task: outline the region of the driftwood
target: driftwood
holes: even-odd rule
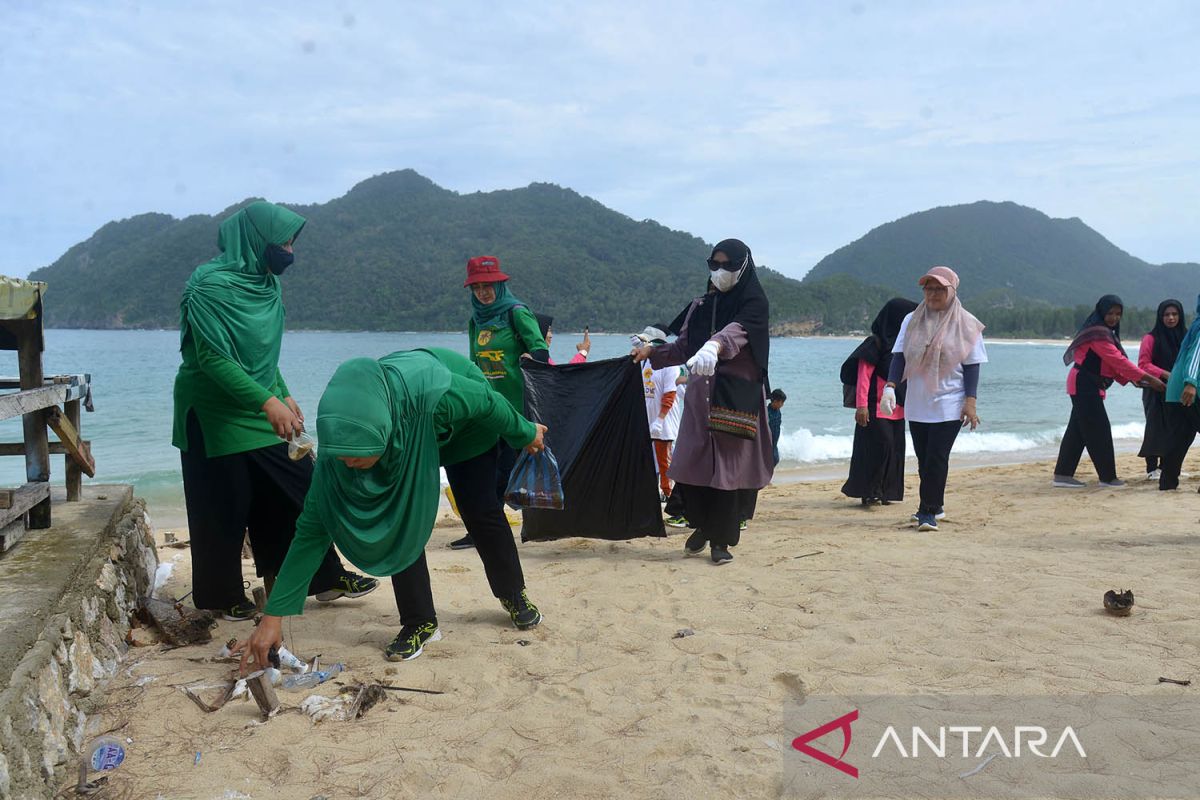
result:
[[[185,607],[179,603],[146,597],[139,600],[139,614],[145,623],[154,625],[161,633],[164,641],[173,646],[181,646],[212,641],[211,628],[217,623],[211,611],[203,611]]]
[[[263,715],[264,719],[268,719],[276,714],[280,708],[280,703],[271,683],[264,671],[260,671],[246,678],[247,687]]]
[[[347,720],[354,720],[360,718],[386,696],[383,685],[375,684],[356,687],[351,686],[342,691],[350,692],[357,689],[357,694],[347,710]]]
[[[211,703],[207,703],[199,696],[198,691],[208,688],[214,688],[210,685],[202,685],[187,687],[183,687],[184,693],[199,707],[208,714],[220,709],[231,697],[236,685],[236,681],[230,680],[223,687],[220,694]]]

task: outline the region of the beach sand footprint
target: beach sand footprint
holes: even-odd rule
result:
[[[807,693],[806,685],[798,673],[794,672],[781,672],[774,675],[774,680],[786,689],[793,700],[802,700],[806,697]]]

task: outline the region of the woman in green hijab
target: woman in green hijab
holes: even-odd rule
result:
[[[305,224],[304,218],[282,207],[259,200],[222,221],[217,242],[222,254],[195,269],[182,295],[180,324],[182,362],[175,381],[173,445],[180,449],[191,546],[194,601],[197,608],[218,610],[229,620],[251,619],[257,610],[244,592],[240,560],[243,540],[248,530],[258,575],[268,579],[278,573],[314,471],[311,458],[290,459],[284,441],[303,431],[303,417],[277,367],[285,321],[279,277],[293,261],[293,243]],[[377,587],[376,580],[346,572],[330,547],[309,591],[321,600],[361,596]]]
[[[471,290],[472,315],[468,323],[469,352],[471,357],[491,385],[519,412],[523,412],[525,387],[520,365],[521,356],[526,353],[535,360],[549,362],[549,348],[534,313],[508,289],[509,276],[501,271],[499,259],[494,256],[478,256],[468,260],[465,286]],[[501,447],[495,479],[497,497],[502,498],[516,458],[515,450]],[[476,546],[473,537],[469,534],[450,543],[451,549],[466,549]]]
[[[421,654],[424,643],[440,639],[424,551],[436,518],[440,491],[439,464],[444,466],[466,525],[476,534],[490,587],[519,629],[537,625],[542,615],[527,597],[516,546],[492,486],[499,441],[534,452],[542,450],[545,427],[528,421],[489,386],[479,369],[458,353],[434,348],[395,353],[378,360],[359,358],[342,363],[331,379],[319,404],[317,426],[320,448],[313,485],[296,525],[296,533],[261,621],[251,637],[241,645],[244,669],[251,655],[258,666],[266,663],[269,647],[282,645],[281,617],[302,613],[305,588],[332,541],[355,566],[371,574],[391,576],[403,628],[384,651],[388,660],[409,660]]]

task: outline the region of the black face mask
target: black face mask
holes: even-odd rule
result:
[[[285,250],[282,246],[274,244],[269,244],[266,249],[265,254],[266,265],[269,271],[276,276],[281,276],[285,271],[294,261],[294,254]]]

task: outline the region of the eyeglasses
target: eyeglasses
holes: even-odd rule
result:
[[[713,271],[720,269],[731,269],[732,265],[732,262],[728,260],[722,261],[718,261],[710,257],[707,261],[709,269]]]

